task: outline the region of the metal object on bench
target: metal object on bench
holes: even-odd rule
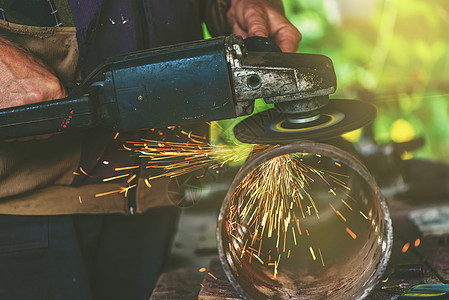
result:
[[[299,142],[275,147],[256,155],[248,160],[234,179],[220,211],[217,235],[219,255],[223,268],[230,282],[239,293],[247,299],[361,299],[367,296],[378,282],[386,269],[392,246],[392,224],[387,206],[379,188],[370,174],[358,159],[337,147],[326,144],[311,142]]]

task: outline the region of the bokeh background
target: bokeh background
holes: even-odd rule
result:
[[[345,98],[358,99],[376,104],[379,115],[370,127],[347,134],[346,138],[355,143],[370,139],[380,145],[405,142],[424,137],[425,145],[416,150],[403,154],[403,159],[416,158],[430,158],[449,162],[449,1],[444,0],[283,0],[286,14],[290,20],[301,32],[303,37],[298,52],[323,54],[328,56],[333,60],[338,82],[337,92],[330,98]],[[239,120],[231,120],[219,123],[220,130],[212,129],[212,137],[231,138],[232,133],[228,129]],[[257,110],[266,109],[265,105],[258,104]]]
[[[378,115],[373,125],[373,135],[376,142],[382,144],[407,141],[420,137],[424,137],[425,145],[407,156],[433,158],[449,161],[449,1],[445,0],[318,0],[314,1],[296,0],[284,0],[287,15],[294,25],[301,30],[303,37],[300,47],[300,52],[327,54],[333,60],[338,80],[338,88],[335,97],[354,98],[370,102],[378,106]],[[359,131],[347,136],[354,141],[358,141],[363,133]]]

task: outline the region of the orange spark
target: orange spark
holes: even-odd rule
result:
[[[339,182],[339,181],[334,180],[332,181],[339,185],[343,187],[348,190],[351,190],[351,188]]]
[[[82,169],[84,168],[80,167],[80,170],[84,175],[89,176],[87,172]]]
[[[115,168],[115,171],[121,171],[125,170],[136,169],[140,167],[138,166],[127,166],[125,167],[119,167]]]
[[[116,193],[118,193],[122,191],[123,190],[115,190],[113,191],[112,191],[101,193],[95,195],[95,197],[100,197],[111,194]]]
[[[346,218],[337,210],[335,209],[331,203],[329,203],[329,204],[335,213],[341,218],[342,218],[342,220],[346,222]]]
[[[260,257],[258,255],[254,254],[253,255],[261,264],[265,264],[264,263]]]
[[[357,238],[357,235],[347,227],[345,229],[352,238],[355,239]]]
[[[410,246],[410,244],[411,243],[407,242],[403,245],[401,252],[404,253],[406,253],[408,250]]]
[[[342,198],[341,200],[352,212],[352,207],[347,204],[347,202],[345,202]]]
[[[115,177],[104,178],[102,181],[104,182],[111,181],[117,179],[118,179],[129,176],[131,174],[122,174],[124,175],[113,176]]]
[[[419,238],[417,238],[414,243],[414,246],[417,247],[419,246],[421,242]]]
[[[127,183],[129,183],[137,177],[137,175],[135,174],[131,176],[127,181]]]
[[[147,186],[147,187],[151,188],[151,185],[148,179],[146,178],[144,181]]]

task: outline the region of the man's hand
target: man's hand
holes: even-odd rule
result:
[[[296,52],[301,38],[299,30],[295,28],[285,16],[283,7],[282,0],[231,0],[231,6],[227,14],[228,21],[232,27],[234,33],[240,35],[245,38],[249,36],[260,36],[272,38],[279,46],[283,52]]]
[[[20,47],[6,39],[0,36],[0,109],[5,108],[57,99],[66,97],[66,91],[52,70],[41,61]]]

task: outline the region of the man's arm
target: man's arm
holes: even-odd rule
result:
[[[287,52],[296,52],[301,39],[301,35],[298,29],[294,27],[291,23],[285,16],[282,0],[231,0],[231,5],[227,13],[227,17],[228,21],[231,26],[234,33],[240,35],[245,38],[249,36],[257,36],[270,37],[278,44],[282,51]]]
[[[46,101],[49,100],[62,98],[67,95],[63,86],[50,68],[46,66],[43,62],[36,58],[25,50],[0,35],[0,109],[10,107]]]
[[[14,196],[54,184],[69,185],[73,178],[73,171],[77,167],[80,154],[81,137],[78,133],[69,135],[55,135],[48,139],[25,138],[6,142],[0,141],[0,200],[6,197]],[[51,69],[38,59],[19,46],[0,36],[0,108],[4,108],[40,102],[53,99],[66,97],[66,92],[62,85]]]

